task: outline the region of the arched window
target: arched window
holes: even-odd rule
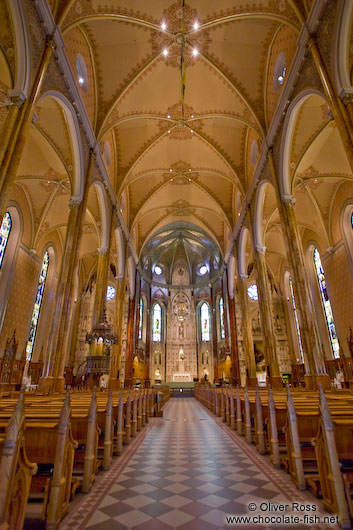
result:
[[[328,295],[324,272],[323,269],[319,252],[317,248],[315,248],[313,253],[313,257],[317,279],[318,281],[320,292],[329,333],[332,350],[335,358],[340,358],[339,349],[340,349],[335,326],[331,304]]]
[[[11,216],[9,212],[6,212],[4,215],[1,226],[0,231],[0,268],[1,268],[5,253],[8,241],[12,226],[12,220]]]
[[[206,342],[210,341],[210,324],[209,307],[208,305],[205,301],[201,306],[200,311],[201,333],[201,340],[202,342]]]
[[[143,298],[140,299],[139,316],[139,324],[138,339],[141,340],[142,340],[143,336],[143,326],[144,322],[143,321],[144,307],[144,303]]]
[[[46,281],[49,264],[49,254],[46,250],[43,260],[37,288],[36,297],[33,310],[29,335],[29,339],[26,346],[26,359],[31,360],[37,328],[39,319],[40,311],[43,299],[44,290]]]
[[[291,302],[293,310],[295,324],[297,335],[300,354],[302,362],[304,362],[304,357],[301,339],[300,329],[299,324],[297,311],[292,281],[290,276],[288,280],[289,284]]]
[[[225,339],[225,335],[224,318],[224,304],[222,296],[219,300],[219,319],[220,339],[223,340]]]
[[[351,214],[351,226],[353,230],[353,211]]]
[[[154,304],[153,315],[153,341],[156,342],[161,342],[161,337],[162,315],[162,309],[159,303]]]

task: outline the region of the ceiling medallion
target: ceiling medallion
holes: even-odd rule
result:
[[[195,112],[190,105],[184,104],[184,116],[182,112],[182,107],[181,103],[177,103],[168,108],[166,114],[170,120],[174,120],[175,123],[168,128],[168,138],[173,139],[181,140],[192,139],[194,134],[193,131],[193,122],[187,123],[194,118]],[[165,122],[160,122],[159,127],[161,132],[165,132]],[[203,124],[201,120],[197,120],[197,127],[198,131],[202,129]]]
[[[197,11],[187,4],[184,7],[184,34],[182,30],[183,10],[179,2],[175,2],[170,7],[163,11],[162,19],[165,23],[168,32],[153,32],[150,39],[153,53],[157,55],[166,50],[162,57],[168,67],[169,66],[180,68],[180,50],[182,45],[185,44],[185,66],[192,66],[196,64],[198,53],[207,53],[210,42],[209,32],[205,30],[199,31],[195,30],[201,25]],[[173,35],[171,42],[171,32]]]

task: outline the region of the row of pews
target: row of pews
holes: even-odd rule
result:
[[[318,497],[323,499],[325,509],[339,516],[341,528],[352,528],[353,518],[353,394],[351,390],[307,391],[301,389],[276,391],[269,388],[254,389],[240,388],[222,388],[200,385],[195,387],[195,397],[238,434],[244,436],[248,444],[254,444],[260,454],[269,454],[275,468],[284,467],[299,490],[310,489]]]
[[[20,530],[27,524],[32,527],[40,527],[44,523],[46,529],[55,530],[69,510],[69,505],[78,491],[89,493],[99,470],[109,470],[114,456],[122,454],[123,448],[149,422],[149,418],[160,414],[160,409],[169,397],[169,388],[157,389],[136,389],[131,391],[78,393],[57,394],[47,396],[27,394],[22,391],[15,396],[1,397],[0,405],[0,530]]]

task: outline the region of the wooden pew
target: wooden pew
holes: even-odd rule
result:
[[[353,447],[352,443],[353,437],[353,406],[351,411],[331,412],[324,392],[320,388],[320,420],[319,431],[315,443],[315,448],[324,506],[328,511],[338,514],[342,528],[350,528],[353,521],[353,504],[352,500],[353,494]]]
[[[30,488],[33,475],[37,472],[37,466],[28,460],[25,449],[24,436],[24,396],[22,392],[10,420],[6,425],[5,430],[0,435],[0,452],[1,456],[0,465],[0,530],[22,529],[23,525]]]

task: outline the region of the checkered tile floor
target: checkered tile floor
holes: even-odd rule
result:
[[[110,471],[101,474],[91,492],[72,506],[69,514],[64,520],[60,530],[118,530],[122,529],[147,530],[218,530],[227,528],[266,529],[271,527],[260,525],[253,526],[227,525],[224,517],[228,514],[248,514],[247,503],[269,501],[276,503],[287,503],[295,500],[302,503],[314,503],[314,497],[298,491],[284,472],[275,470],[267,458],[259,455],[254,447],[249,447],[242,438],[233,433],[193,398],[170,399],[165,409],[163,419],[154,419],[114,463]],[[286,525],[286,529],[330,528],[326,526]]]

